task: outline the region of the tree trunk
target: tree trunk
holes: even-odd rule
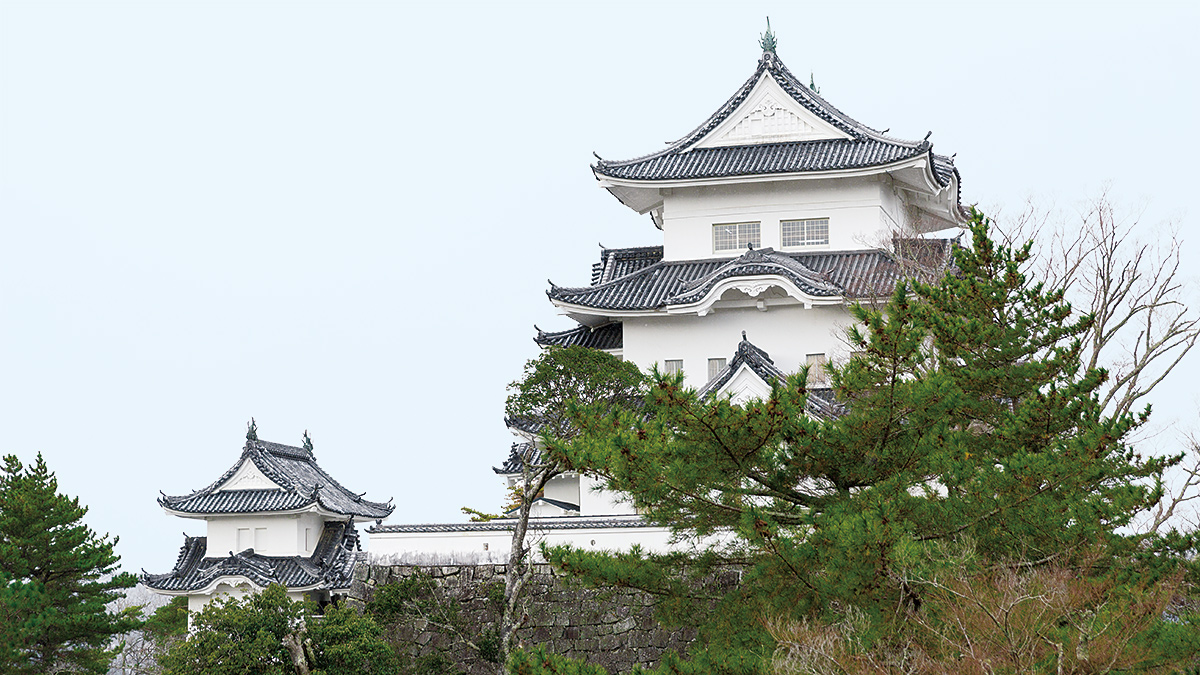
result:
[[[286,635],[283,639],[282,644],[288,652],[290,656],[297,675],[311,675],[308,659],[305,653],[304,644],[306,633],[305,625],[302,622],[296,629]]]

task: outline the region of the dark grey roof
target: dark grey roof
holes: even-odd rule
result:
[[[598,263],[593,264],[591,284],[595,285],[616,279],[627,275],[661,260],[663,256],[663,246],[652,246],[615,249],[602,248],[601,259]]]
[[[355,566],[362,555],[357,532],[350,522],[327,522],[312,555],[306,558],[298,556],[263,556],[251,549],[221,557],[208,557],[206,537],[186,537],[173,571],[165,574],[149,574],[143,571],[140,580],[150,588],[163,591],[195,591],[206,587],[222,577],[243,576],[262,588],[276,582],[290,588],[344,589],[349,587]]]
[[[720,281],[729,278],[768,274],[782,276],[790,280],[803,292],[813,297],[834,297],[842,295],[842,288],[831,282],[824,276],[805,266],[795,258],[775,251],[771,248],[749,250],[739,257],[726,262],[704,277],[685,284],[680,293],[671,299],[670,304],[685,304],[700,300]]]
[[[742,365],[746,365],[765,382],[769,384],[777,380],[781,381],[786,379],[786,374],[776,366],[767,353],[747,340],[743,331],[743,338],[739,343],[735,351],[733,358],[728,361],[725,367],[697,392],[698,397],[702,399],[713,395],[729,382]]]
[[[583,516],[560,516],[556,517],[529,518],[529,528],[533,530],[566,530],[604,528],[626,528],[659,527],[638,517],[617,517],[595,518]],[[370,527],[368,533],[417,533],[452,532],[504,531],[513,529],[516,519],[498,519],[484,522],[444,524],[389,525]]]
[[[702,399],[713,396],[730,381],[736,372],[744,365],[748,367],[767,384],[786,379],[786,374],[775,365],[768,353],[747,340],[743,331],[743,338],[739,343],[734,355],[723,369],[719,372],[696,393]],[[806,411],[811,415],[824,418],[832,418],[844,414],[844,407],[836,399],[831,388],[808,388],[809,395],[806,404]]]
[[[618,322],[612,322],[594,328],[583,325],[568,330],[556,332],[546,332],[536,328],[538,333],[534,339],[536,343],[543,347],[556,346],[566,347],[575,345],[602,350],[622,349],[623,343],[623,335],[622,324]]]
[[[533,501],[533,505],[540,503],[545,503],[559,508],[565,511],[579,511],[579,505],[561,500],[552,499],[544,497],[539,497]],[[514,517],[521,510],[518,506],[505,513],[505,517]]]
[[[375,519],[387,517],[395,507],[390,504],[369,501],[345,488],[318,466],[312,452],[306,449],[258,440],[248,440],[238,461],[224,474],[209,486],[188,495],[163,497],[158,500],[160,505],[173,511],[191,514],[224,514],[287,511],[316,505],[335,514]],[[218,490],[247,460],[281,489]]]
[[[654,261],[630,273],[591,286],[574,288],[551,285],[547,293],[552,300],[596,309],[627,310],[652,310],[690,302],[710,289],[711,285],[724,278],[768,273],[784,275],[815,297],[869,298],[889,295],[896,282],[909,271],[885,250],[779,252],[764,249],[748,252],[736,259],[720,258],[680,261]],[[937,244],[946,253],[949,249],[945,241]]]
[[[503,464],[499,467],[493,467],[494,474],[507,475],[521,473],[523,462],[522,457],[532,447],[532,443],[513,443],[510,449],[510,454]]]
[[[957,173],[951,158],[934,154],[928,140],[910,141],[893,138],[860,123],[840,111],[795,77],[773,52],[764,52],[753,75],[715,112],[699,127],[664,149],[644,156],[622,161],[600,160],[592,167],[595,174],[614,178],[653,181],[854,169],[885,165],[927,155],[937,180],[945,187]],[[704,148],[691,147],[722,123],[745,101],[764,72],[769,76],[802,107],[849,136],[849,138]]]

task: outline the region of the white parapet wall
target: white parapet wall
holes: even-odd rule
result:
[[[507,563],[515,519],[498,519],[480,523],[410,525],[391,525],[369,529],[370,561],[375,564],[462,564]],[[648,525],[638,516],[589,517],[569,516],[565,517],[531,519],[527,542],[533,544],[536,559],[540,560],[537,544],[543,542],[550,546],[566,544],[589,550],[627,551],[636,543],[648,552],[666,552],[672,548],[669,528]]]

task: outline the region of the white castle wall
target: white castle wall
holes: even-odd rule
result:
[[[370,534],[370,561],[381,564],[452,564],[507,563],[512,535],[510,530],[493,531],[407,532],[374,532]],[[650,551],[665,552],[669,547],[669,530],[659,527],[621,528],[598,528],[531,531],[528,541],[555,545],[568,544],[590,550],[624,551],[637,544]]]
[[[877,247],[887,240],[894,229],[899,229],[905,221],[903,203],[891,186],[890,177],[873,177],[780,181],[669,189],[665,192],[663,206],[664,260],[686,260],[739,255],[745,250],[716,253],[713,249],[713,224],[756,221],[761,223],[761,247],[770,247],[780,250],[847,250]],[[830,237],[829,246],[783,249],[781,243],[780,220],[829,218]]]
[[[230,551],[236,553],[248,548],[254,548],[256,553],[271,556],[311,556],[323,525],[323,519],[317,514],[308,513],[295,515],[253,516],[234,516],[209,518],[207,525],[207,548],[209,557],[219,557],[228,555]],[[239,529],[246,530],[239,541]]]
[[[703,317],[689,315],[630,318],[624,321],[624,357],[644,370],[670,359],[682,359],[687,385],[698,389],[708,381],[708,358],[732,359],[744,330],[750,342],[767,352],[779,368],[786,373],[796,372],[810,353],[825,353],[830,360],[845,358],[849,353],[842,337],[851,320],[845,306],[820,306],[805,310],[800,304],[770,308],[764,312],[754,308],[722,309]]]

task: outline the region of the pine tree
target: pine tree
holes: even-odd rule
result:
[[[1060,289],[1047,289],[1023,274],[1030,247],[1014,249],[991,242],[988,219],[974,212],[971,224],[973,246],[956,250],[952,273],[935,283],[902,281],[885,307],[855,306],[849,338],[858,354],[832,372],[832,384],[848,411],[834,420],[805,416],[806,372],[776,383],[768,399],[735,406],[727,400],[701,401],[675,376],[658,376],[640,412],[574,408],[581,436],[558,450],[563,460],[605,476],[608,488],[628,493],[642,513],[702,547],[694,554],[646,555],[640,551],[614,556],[561,547],[546,551],[552,563],[592,584],[641,588],[653,593],[664,621],[701,628],[692,663],[671,662],[671,672],[760,673],[776,648],[763,621],[841,622],[851,611],[869,626],[864,644],[902,634],[931,593],[928,581],[946,575],[994,574],[997,565],[1026,569],[1050,566],[1106,579],[1117,597],[1169,577],[1188,564],[1178,553],[1195,548],[1190,538],[1126,535],[1121,528],[1160,497],[1160,474],[1179,457],[1144,459],[1129,446],[1128,436],[1149,414],[1104,416],[1097,394],[1107,374],[1080,366],[1080,340],[1093,318],[1074,316]],[[725,591],[710,582],[731,568],[742,573],[742,582]]]
[[[34,465],[25,468],[15,456],[6,456],[0,471],[0,580],[9,580],[0,594],[0,611],[5,619],[3,648],[11,659],[5,672],[24,673],[74,672],[105,673],[113,654],[109,647],[112,637],[139,627],[137,607],[110,614],[105,605],[123,596],[122,590],[136,585],[135,575],[117,572],[119,559],[112,550],[118,539],[98,536],[81,521],[87,510],[78,500],[57,493],[57,481],[39,454]]]

